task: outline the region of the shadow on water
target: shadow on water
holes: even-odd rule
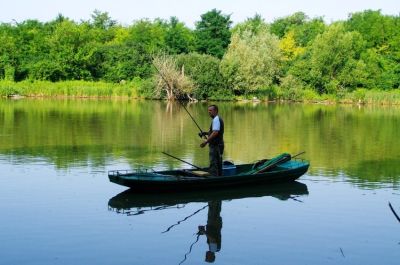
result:
[[[222,220],[221,213],[223,201],[227,201],[268,196],[274,197],[280,200],[286,200],[291,199],[299,201],[298,197],[304,195],[308,195],[308,189],[306,185],[296,181],[282,184],[251,186],[247,187],[191,192],[150,194],[152,193],[139,193],[129,189],[120,193],[109,200],[108,205],[110,210],[130,216],[144,214],[149,211],[157,211],[169,209],[179,209],[184,208],[186,204],[194,202],[199,203],[203,202],[207,204],[169,227],[161,233],[167,233],[173,228],[200,212],[208,208],[207,221],[206,225],[201,225],[197,227],[196,236],[194,241],[189,247],[182,260],[179,264],[184,263],[192,251],[193,247],[199,240],[201,236],[205,236],[207,240],[208,248],[205,254],[205,261],[211,263],[215,261],[217,252],[221,251],[221,241]]]

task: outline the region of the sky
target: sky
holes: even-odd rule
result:
[[[231,15],[231,19],[235,24],[242,22],[256,14],[260,14],[267,22],[271,22],[275,19],[293,14],[294,12],[301,11],[310,17],[323,17],[326,23],[348,19],[348,14],[369,9],[376,10],[380,9],[383,14],[394,15],[400,15],[400,0],[304,0],[299,1],[291,0],[177,0],[64,0],[0,0],[6,3],[0,3],[0,22],[6,23],[19,22],[29,19],[37,19],[43,22],[53,20],[59,13],[75,21],[88,20],[95,9],[104,12],[108,12],[111,18],[124,25],[130,25],[133,21],[145,18],[152,19],[158,18],[167,19],[174,15],[189,27],[194,28],[195,22],[200,20],[202,14],[215,8],[222,11],[222,14]]]

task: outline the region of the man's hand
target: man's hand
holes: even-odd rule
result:
[[[198,134],[200,138],[202,138],[207,135],[209,134],[206,132],[199,132]]]
[[[208,142],[206,141],[205,141],[201,143],[200,146],[202,148],[206,146]]]

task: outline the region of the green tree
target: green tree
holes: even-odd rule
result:
[[[229,44],[231,35],[230,28],[232,22],[230,19],[230,15],[224,15],[219,11],[214,9],[201,15],[201,20],[196,23],[195,35],[196,49],[199,53],[203,53],[222,58]]]
[[[315,88],[318,93],[329,93],[336,94],[346,90],[350,91],[360,86],[363,87],[365,84],[366,73],[365,63],[361,60],[360,56],[364,46],[364,42],[361,36],[358,32],[346,32],[343,24],[337,23],[332,25],[322,34],[317,37],[311,46],[308,54],[308,58],[304,61],[300,61],[296,66],[297,70],[302,69],[297,74],[301,79]]]
[[[237,33],[233,34],[228,50],[221,62],[221,72],[235,92],[235,93],[240,94],[271,86],[279,78],[282,56],[279,47],[279,41],[277,37],[264,28],[255,34],[250,30],[246,30],[241,33]]]
[[[367,11],[353,13],[345,23],[346,29],[349,31],[358,31],[363,37],[366,42],[368,48],[381,46],[388,45],[388,41],[397,35],[399,35],[398,30],[398,25],[396,25],[396,19],[392,16],[386,16],[382,15],[380,10],[375,11],[371,10],[365,10]]]
[[[400,34],[399,30],[400,24],[400,20],[399,16],[382,15],[380,10],[375,11],[371,10],[367,10],[365,11],[351,14],[349,18],[345,23],[346,29],[359,32],[366,41],[366,46],[368,49],[363,52],[362,56],[366,63],[369,75],[369,87],[375,88],[386,89],[398,88],[400,84]]]
[[[295,40],[299,45],[303,47],[307,46],[310,42],[314,40],[316,36],[324,31],[326,26],[325,25],[322,18],[316,18],[310,19],[305,13],[301,12],[297,12],[290,16],[282,18],[276,19],[271,25],[271,32],[276,35],[280,38],[283,38],[289,32],[293,32],[293,36]]]
[[[0,79],[2,79],[14,81],[15,75],[15,71],[17,64],[17,53],[18,53],[17,49],[16,40],[13,27],[8,24],[0,24]]]
[[[173,54],[188,53],[194,50],[194,36],[191,30],[184,25],[185,24],[181,22],[175,17],[171,17],[169,21],[166,26],[166,30],[165,41],[168,51]]]
[[[262,30],[269,30],[270,28],[261,16],[262,15],[256,14],[254,17],[246,19],[243,23],[238,23],[232,30],[232,34],[236,33],[241,34],[245,31],[249,31],[253,34],[257,34]]]
[[[91,23],[94,27],[99,28],[105,30],[110,28],[116,25],[118,23],[110,17],[108,13],[109,12],[102,12],[96,9],[92,14],[91,17],[92,18]]]
[[[192,78],[194,84],[194,88],[193,95],[197,99],[217,98],[215,99],[232,98],[232,93],[228,89],[225,81],[219,70],[220,63],[220,59],[217,58],[210,55],[194,53],[188,54],[181,54],[177,56],[177,65],[180,69],[184,69],[184,73]]]
[[[275,19],[273,23],[271,25],[271,33],[275,34],[276,35],[280,38],[282,38],[286,33],[288,31],[294,27],[295,26],[303,25],[306,21],[308,18],[306,14],[302,12],[297,12],[292,15],[286,17]]]

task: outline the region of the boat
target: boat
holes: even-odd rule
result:
[[[222,176],[214,176],[209,173],[207,168],[182,169],[158,171],[150,170],[112,170],[108,172],[109,180],[114,183],[132,188],[132,189],[151,192],[156,191],[164,191],[168,192],[175,191],[199,190],[200,189],[249,185],[254,185],[264,183],[277,183],[294,181],[307,172],[309,165],[308,161],[301,159],[294,159],[290,154],[284,153],[273,158],[260,160],[255,163],[235,165],[233,162],[224,161]]]
[[[132,215],[142,214],[147,211],[152,211],[168,209],[173,206],[191,203],[204,203],[212,201],[229,201],[238,199],[264,197],[265,196],[271,196],[280,200],[297,199],[298,196],[303,195],[309,195],[307,185],[296,181],[275,184],[273,185],[267,184],[246,186],[242,187],[235,187],[195,191],[172,193],[159,193],[157,194],[138,192],[134,189],[128,189],[111,198],[108,203],[109,209],[116,212]]]

